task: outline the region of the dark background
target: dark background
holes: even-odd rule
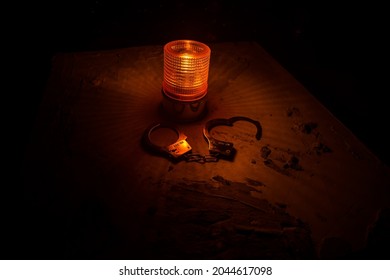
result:
[[[135,46],[163,44],[175,39],[192,39],[207,43],[234,41],[256,41],[298,80],[385,163],[390,164],[387,96],[389,92],[385,75],[387,66],[385,41],[388,33],[385,29],[388,20],[384,6],[372,2],[356,1],[351,4],[343,4],[327,1],[313,1],[309,4],[298,1],[251,1],[247,0],[233,1],[148,1],[99,0],[91,1],[60,0],[53,3],[15,2],[12,8],[4,7],[3,14],[7,19],[4,28],[8,38],[2,42],[6,49],[3,60],[10,62],[5,69],[6,86],[3,94],[12,99],[14,106],[3,105],[6,109],[6,123],[11,123],[7,139],[12,142],[11,148],[6,147],[6,151],[11,153],[12,164],[5,162],[17,171],[6,186],[17,192],[21,191],[18,184],[23,168],[23,157],[51,69],[51,59],[56,53],[101,50]],[[6,259],[25,257],[23,243],[17,238],[23,238],[23,232],[33,230],[23,225],[23,220],[13,219],[13,212],[20,210],[17,203],[6,211],[20,233],[8,238],[11,251],[2,250]],[[35,252],[29,252],[26,256],[33,256]]]
[[[356,1],[351,4],[328,1],[313,1],[309,4],[298,1],[223,1],[219,0],[207,1],[143,1],[93,0],[86,1],[62,0],[46,4],[22,4],[15,8],[15,18],[10,24],[14,31],[12,41],[16,43],[18,66],[17,84],[18,110],[23,116],[19,129],[24,132],[20,138],[21,144],[26,143],[50,70],[52,56],[60,52],[72,52],[122,48],[141,45],[164,44],[171,40],[182,39],[193,39],[208,43],[230,41],[256,41],[264,48],[318,99],[382,160],[388,165],[390,160],[387,131],[387,107],[386,96],[389,92],[384,73],[387,66],[385,62],[386,16],[384,7],[373,2]]]

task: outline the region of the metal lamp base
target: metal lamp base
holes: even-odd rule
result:
[[[163,99],[162,102],[162,106],[164,111],[173,121],[186,122],[195,121],[200,119],[206,114],[207,108],[207,98],[206,100],[207,95],[205,95],[201,98],[197,100],[191,101],[185,101],[174,99],[170,97],[162,90]]]

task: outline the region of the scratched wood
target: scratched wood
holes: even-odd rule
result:
[[[182,162],[174,163],[145,151],[140,142],[143,131],[150,123],[166,119],[160,108],[163,65],[163,46],[150,46],[95,52],[59,54],[53,59],[51,75],[36,124],[30,147],[26,172],[29,200],[35,205],[44,205],[48,211],[59,216],[55,229],[64,233],[59,237],[60,257],[71,258],[246,258],[303,259],[327,257],[336,258],[348,253],[358,252],[366,247],[369,227],[375,222],[378,212],[390,206],[390,171],[361,142],[300,84],[255,42],[210,44],[211,54],[208,100],[208,113],[203,120],[177,125],[187,135],[194,152],[207,154],[207,145],[202,134],[202,126],[208,119],[244,116],[260,121],[263,131],[261,140],[255,140],[255,127],[250,123],[238,122],[232,127],[216,127],[212,132],[216,138],[233,142],[237,150],[235,160],[204,164]],[[348,249],[324,255],[329,240],[336,240]]]

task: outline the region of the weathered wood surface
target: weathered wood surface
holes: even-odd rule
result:
[[[207,144],[202,135],[202,127],[207,119],[246,116],[260,121],[263,129],[262,139],[255,140],[255,128],[251,123],[238,122],[232,127],[218,127],[213,130],[215,137],[232,141],[237,149],[235,160],[204,164],[182,162],[174,163],[146,152],[140,144],[141,134],[150,123],[165,119],[160,109],[163,62],[162,46],[149,46],[98,52],[59,54],[53,59],[53,67],[30,147],[26,172],[27,199],[43,213],[46,209],[55,218],[47,222],[53,224],[53,230],[46,233],[50,240],[56,235],[57,257],[75,258],[229,258],[275,259],[338,257],[361,250],[366,246],[368,229],[374,223],[377,213],[390,205],[390,171],[363,144],[258,45],[250,42],[211,44],[211,60],[209,82],[209,111],[205,118],[196,122],[178,125],[187,136],[194,152],[207,153]],[[332,240],[341,245],[334,251],[322,246]]]

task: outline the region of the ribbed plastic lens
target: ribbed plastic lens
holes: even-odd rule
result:
[[[167,43],[164,47],[164,68],[163,91],[169,96],[175,99],[186,101],[196,100],[203,97],[207,93],[210,56],[211,50],[206,44],[191,40],[178,40]]]

